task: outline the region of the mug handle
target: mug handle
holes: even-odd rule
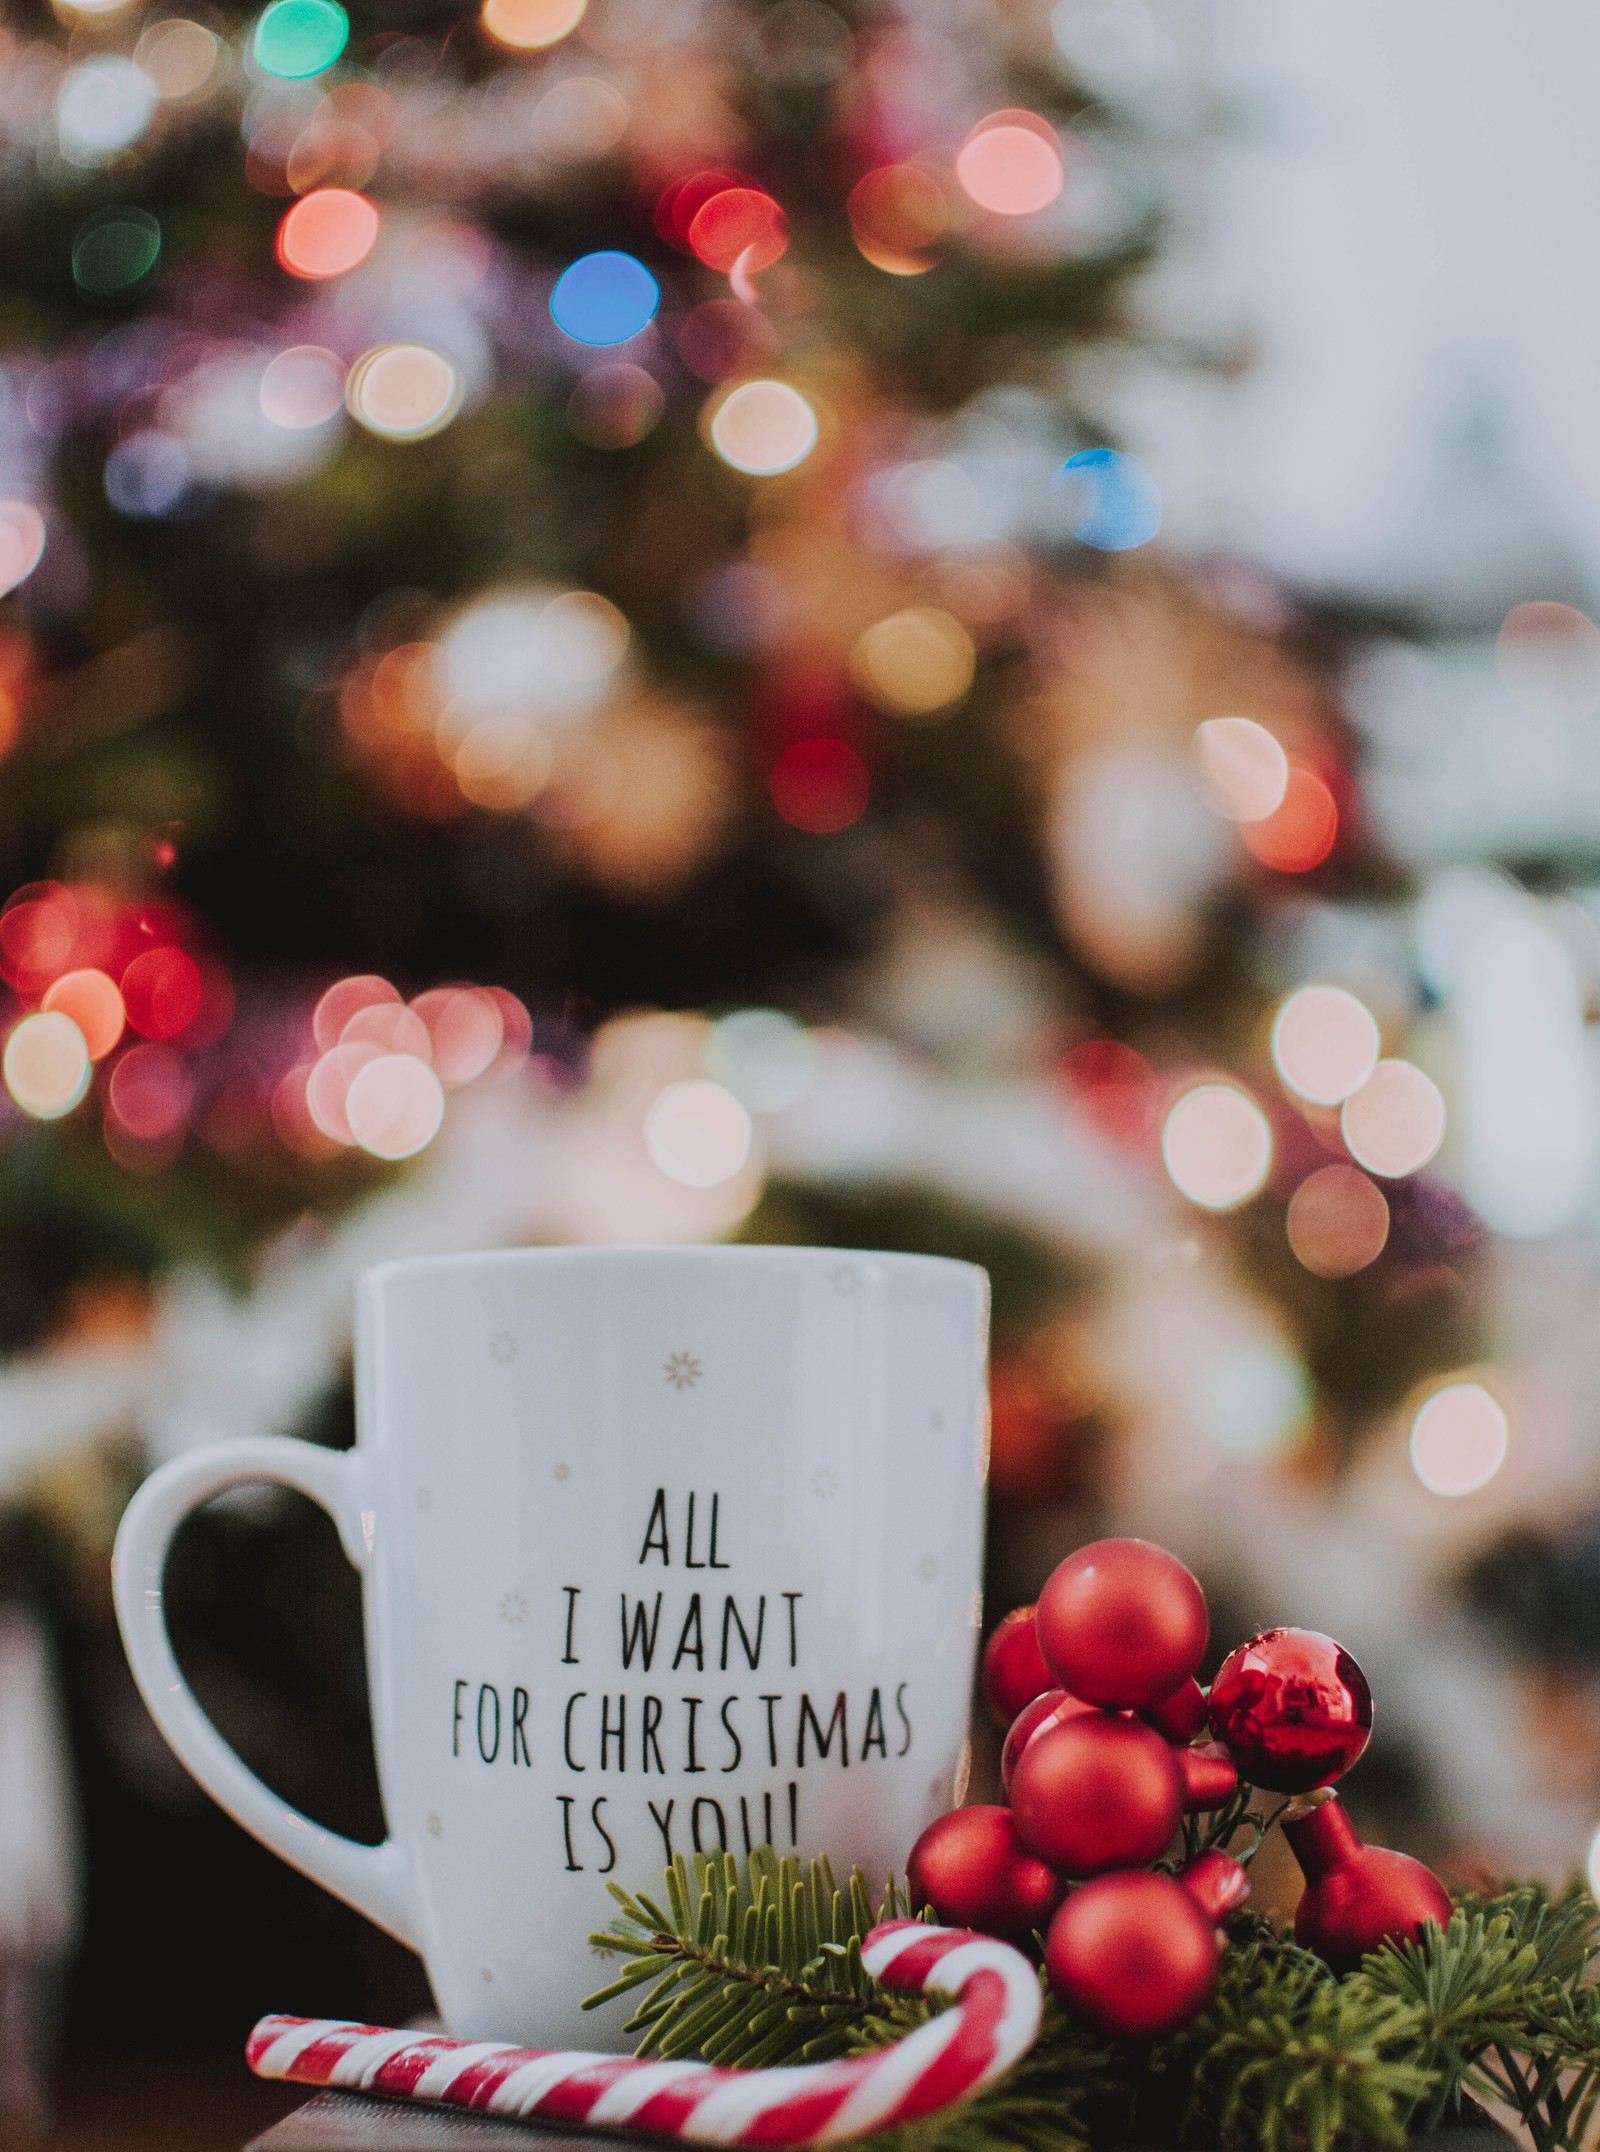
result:
[[[315,1823],[267,1787],[222,1739],[184,1680],[171,1646],[164,1609],[164,1572],[172,1538],[191,1509],[239,1483],[271,1481],[308,1495],[332,1516],[351,1564],[363,1570],[370,1547],[371,1512],[362,1513],[362,1463],[357,1453],[326,1450],[298,1440],[264,1436],[205,1446],[159,1467],[135,1493],[120,1523],[113,1556],[113,1593],[124,1646],[139,1689],[163,1737],[196,1780],[235,1820],[281,1857],[411,1948],[419,1948],[404,1853],[391,1836],[378,1846],[363,1845]]]

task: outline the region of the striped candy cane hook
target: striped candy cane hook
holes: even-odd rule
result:
[[[838,2143],[927,2115],[969,2096],[1015,2063],[1033,2044],[1041,2019],[1041,1994],[1037,1972],[1017,1950],[988,1936],[901,1920],[882,1923],[866,1937],[861,1959],[868,1972],[891,1988],[955,1996],[957,2005],[891,2046],[830,2062],[745,2071],[686,2061],[657,2061],[578,2051],[550,2051],[388,2030],[349,2022],[274,2016],[261,2020],[246,2043],[249,2065],[261,2077],[599,2129],[630,2129],[691,2143],[776,2148]]]

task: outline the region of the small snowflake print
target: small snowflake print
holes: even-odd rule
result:
[[[508,1364],[516,1357],[519,1347],[519,1342],[516,1336],[508,1331],[503,1331],[495,1335],[490,1344],[490,1354],[495,1362],[502,1365]]]
[[[444,1824],[441,1817],[435,1812],[430,1811],[426,1818],[426,1827],[430,1836],[436,1839],[442,1838],[444,1834]]]
[[[510,1625],[519,1625],[526,1620],[529,1611],[527,1599],[519,1592],[508,1592],[502,1598],[499,1604],[500,1617]]]
[[[564,1462],[557,1462],[552,1469],[552,1477],[559,1482],[564,1482],[571,1477],[571,1466]]]
[[[812,1475],[810,1485],[813,1495],[821,1499],[830,1499],[836,1494],[839,1485],[838,1474],[830,1468],[821,1468]]]
[[[694,1387],[700,1379],[703,1372],[702,1363],[695,1355],[687,1351],[678,1351],[671,1354],[664,1364],[663,1371],[666,1381],[680,1392]]]

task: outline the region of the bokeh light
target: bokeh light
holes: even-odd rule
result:
[[[370,431],[388,439],[410,441],[425,439],[446,427],[460,407],[465,386],[457,369],[445,355],[423,344],[396,342],[370,348],[352,365],[345,383],[345,402],[352,416]]]
[[[1311,871],[1329,857],[1339,832],[1339,809],[1331,789],[1321,776],[1304,765],[1291,763],[1281,804],[1266,817],[1241,823],[1239,832],[1244,845],[1259,862],[1281,873],[1302,873]]]
[[[122,514],[139,519],[160,518],[181,509],[191,489],[192,466],[183,442],[159,430],[142,430],[130,434],[117,443],[106,460],[103,482],[108,501]]]
[[[17,587],[34,571],[43,555],[46,539],[46,527],[42,515],[31,502],[12,499],[0,499],[0,597]]]
[[[374,1156],[393,1161],[413,1155],[431,1142],[442,1124],[445,1103],[443,1089],[435,1071],[423,1059],[406,1052],[381,1053],[364,1064],[349,1082],[344,1101],[345,1114],[354,1142]]]
[[[980,208],[1005,216],[1027,216],[1046,208],[1060,196],[1064,183],[1064,164],[1058,138],[1045,121],[1026,111],[1005,111],[990,115],[974,128],[955,157],[955,175],[964,192]]]
[[[913,164],[893,164],[870,170],[853,188],[846,204],[857,248],[866,260],[887,273],[904,276],[920,274],[936,265],[937,255],[930,251],[950,227],[950,202],[935,176]]]
[[[724,1085],[750,1113],[777,1113],[799,1102],[815,1083],[818,1052],[810,1033],[792,1017],[776,1009],[752,1008],[733,1012],[714,1023],[706,1043],[705,1060],[708,1073]]]
[[[594,368],[577,381],[567,402],[567,422],[574,435],[591,447],[610,451],[633,447],[653,433],[665,410],[665,394],[658,381],[644,368],[624,362]]]
[[[686,368],[699,379],[716,384],[739,376],[760,374],[777,356],[780,341],[770,321],[759,309],[732,298],[707,301],[692,310],[679,327],[676,341],[678,354]]]
[[[485,30],[502,45],[521,50],[545,49],[569,35],[583,19],[588,0],[484,0],[481,17]]]
[[[1508,1416],[1496,1398],[1477,1381],[1463,1381],[1442,1386],[1419,1407],[1410,1430],[1410,1457],[1417,1477],[1431,1493],[1449,1497],[1466,1496],[1489,1484],[1504,1464],[1509,1448]]]
[[[1105,1036],[1082,1040],[1061,1057],[1058,1075],[1072,1103],[1111,1141],[1131,1147],[1141,1145],[1154,1136],[1158,1123],[1159,1087],[1154,1071],[1141,1053],[1123,1042]]]
[[[851,672],[860,691],[878,707],[901,717],[925,718],[944,715],[965,697],[973,681],[976,653],[971,636],[955,617],[939,607],[917,606],[889,615],[862,632],[851,652]]]
[[[655,1098],[646,1116],[644,1134],[651,1160],[666,1177],[694,1188],[714,1187],[734,1177],[749,1158],[753,1127],[747,1110],[727,1087],[709,1078],[690,1078],[670,1084]]]
[[[348,1018],[340,1034],[340,1045],[362,1042],[374,1044],[384,1053],[405,1053],[431,1062],[431,1035],[423,1017],[403,1002],[368,1003]]]
[[[170,946],[149,950],[132,961],[123,972],[120,984],[129,1027],[151,1039],[171,1039],[188,1028],[200,1011],[203,995],[203,981],[198,965],[186,952]]]
[[[1274,1341],[1260,1340],[1229,1347],[1210,1359],[1199,1372],[1196,1402],[1198,1419],[1224,1456],[1260,1461],[1292,1450],[1305,1427],[1314,1395],[1307,1370],[1296,1356]]]
[[[313,1037],[320,1051],[327,1052],[339,1043],[350,1020],[362,1009],[383,1004],[399,1004],[402,997],[388,980],[378,975],[360,974],[340,979],[326,990],[315,1005],[312,1016]]]
[[[489,809],[508,810],[526,806],[544,789],[551,776],[555,754],[548,735],[523,712],[507,711],[484,717],[468,729],[455,748],[451,764],[459,790],[472,803]]]
[[[1074,498],[1072,529],[1079,542],[1099,551],[1128,551],[1151,541],[1160,529],[1162,512],[1160,493],[1151,475],[1132,457],[1101,446],[1078,452],[1069,458],[1058,475],[1058,482],[1070,488]]]
[[[772,266],[786,252],[789,242],[787,218],[777,201],[762,189],[742,186],[721,189],[701,204],[688,224],[686,235],[690,250],[705,264],[720,271],[753,274]]]
[[[579,257],[559,277],[550,295],[550,313],[558,328],[575,341],[590,346],[615,346],[638,336],[654,318],[660,303],[660,287],[654,276],[632,255],[614,250],[602,250]]]
[[[258,18],[252,43],[253,58],[264,73],[284,79],[303,79],[322,73],[340,57],[348,40],[349,24],[344,9],[333,0],[276,0]]]
[[[71,249],[71,271],[79,295],[95,303],[115,302],[131,296],[157,271],[162,249],[161,227],[154,217],[142,209],[121,207],[96,213],[80,227]]]
[[[1235,715],[1205,720],[1197,729],[1195,737],[1207,790],[1218,811],[1237,823],[1258,822],[1273,814],[1282,803],[1289,784],[1289,760],[1282,746],[1268,729],[1253,720]]]
[[[1286,1233],[1293,1252],[1304,1267],[1322,1278],[1341,1278],[1355,1274],[1374,1261],[1386,1245],[1390,1223],[1389,1206],[1381,1190],[1366,1175],[1349,1166],[1331,1164],[1309,1175],[1294,1192],[1287,1209]]]
[[[630,632],[626,619],[614,605],[594,592],[533,590],[496,592],[463,609],[443,635],[438,649],[438,680],[458,733],[480,718],[516,711],[547,724],[569,721],[595,706],[626,652]]]
[[[180,99],[203,87],[213,74],[220,48],[219,38],[210,30],[188,19],[171,18],[155,23],[141,35],[133,57],[151,81],[158,97],[165,101]]]
[[[431,1063],[445,1088],[456,1088],[473,1082],[490,1070],[499,1055],[506,1036],[505,1018],[493,995],[471,987],[453,986],[427,991],[412,1002],[411,1009],[428,1027]]]
[[[1363,1003],[1347,990],[1332,985],[1309,985],[1290,995],[1277,1012],[1272,1031],[1272,1055],[1280,1077],[1289,1089],[1312,1103],[1329,1106],[1340,1104],[1369,1081],[1381,1051],[1378,1025]]]
[[[793,826],[812,834],[834,834],[855,823],[865,811],[870,798],[870,774],[861,757],[845,742],[829,735],[795,740],[774,762],[769,777],[769,791],[778,814]]]
[[[261,412],[273,425],[299,432],[325,423],[345,407],[345,375],[343,365],[334,353],[319,346],[295,346],[276,355],[264,369],[259,390]]]
[[[87,1092],[92,1064],[83,1034],[65,1011],[39,1011],[23,1017],[8,1036],[0,1069],[11,1097],[22,1110],[37,1119],[56,1119],[72,1110]]]
[[[153,83],[131,58],[116,54],[105,54],[80,61],[62,77],[56,104],[58,138],[62,156],[69,162],[89,166],[104,163],[139,137],[151,118],[157,101]]]
[[[125,1028],[124,1000],[115,982],[104,972],[94,967],[70,971],[55,979],[43,995],[42,1006],[45,1011],[60,1011],[72,1019],[81,1034],[91,1061],[101,1061],[119,1043]]]
[[[1262,1110],[1246,1093],[1228,1084],[1206,1083],[1189,1090],[1170,1108],[1162,1132],[1162,1156],[1170,1177],[1183,1196],[1206,1209],[1233,1209],[1255,1195],[1264,1183],[1272,1159],[1272,1133]]]
[[[284,214],[276,236],[276,253],[279,264],[292,274],[305,280],[321,280],[348,272],[367,258],[377,240],[381,220],[376,206],[360,193],[341,187],[324,187],[306,194]]]
[[[107,1092],[108,1112],[128,1135],[144,1143],[160,1143],[181,1132],[194,1101],[194,1077],[184,1057],[167,1045],[150,1044],[133,1047],[119,1058],[112,1069]]]
[[[1435,1155],[1444,1139],[1447,1109],[1438,1088],[1424,1072],[1403,1059],[1380,1060],[1367,1082],[1343,1106],[1340,1125],[1345,1144],[1358,1163],[1384,1178],[1399,1178],[1417,1171]]]
[[[1496,656],[1501,679],[1512,696],[1526,709],[1537,715],[1573,719],[1584,717],[1600,707],[1600,628],[1583,613],[1568,605],[1549,601],[1520,604],[1507,613],[1497,637]]]
[[[820,433],[813,408],[799,392],[784,382],[767,379],[744,382],[729,392],[716,407],[710,423],[711,444],[724,461],[741,472],[759,476],[775,475],[795,468],[813,451]]]

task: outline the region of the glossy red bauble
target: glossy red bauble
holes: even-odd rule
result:
[[[1372,1701],[1367,1682],[1355,1660],[1334,1639],[1315,1631],[1281,1627],[1263,1631],[1229,1654],[1211,1687],[1208,1706],[1212,1729],[1231,1754],[1244,1780],[1258,1787],[1287,1794],[1308,1792],[1331,1784],[1361,1756],[1371,1735]]]
[[[1003,1618],[988,1639],[982,1659],[982,1688],[990,1710],[999,1726],[1008,1727],[1023,1707],[1057,1682],[1041,1653],[1035,1625],[1035,1607],[1029,1606],[1014,1609]]]
[[[1191,1893],[1170,1876],[1136,1872],[1103,1876],[1072,1891],[1050,1925],[1044,1954],[1052,1985],[1066,2006],[1099,2031],[1119,2037],[1161,2038],[1189,2022],[1206,2004],[1216,1987],[1219,1949],[1216,1927]]]
[[[1057,1688],[1052,1688],[1026,1705],[1013,1722],[1006,1736],[1001,1755],[1001,1776],[1003,1791],[1009,1796],[1017,1760],[1032,1738],[1048,1724],[1060,1723],[1095,1709]]]
[[[1158,1734],[1138,1721],[1098,1712],[1077,1716],[1036,1732],[1016,1761],[1010,1789],[1011,1810],[1024,1846],[1069,1877],[1086,1877],[1113,1868],[1142,1867],[1162,1855],[1178,1823],[1182,1807],[1181,1779],[1174,1751]]]
[[[1363,1845],[1338,1797],[1331,1797],[1307,1815],[1284,1825],[1284,1833],[1307,1881],[1296,1915],[1294,1936],[1303,1947],[1316,1951],[1337,1973],[1349,1972],[1387,1939],[1414,1939],[1430,1919],[1446,1926],[1452,1910],[1448,1891],[1423,1863],[1399,1852]]]
[[[1142,1710],[1140,1716],[1175,1744],[1187,1744],[1208,1727],[1207,1697],[1198,1682],[1191,1677],[1169,1696]]]
[[[916,1907],[931,1906],[942,1922],[1011,1939],[1024,1939],[1044,1927],[1062,1895],[1062,1879],[1021,1844],[1013,1817],[1004,1806],[976,1805],[950,1812],[926,1828],[918,1838],[907,1861],[907,1878]]]
[[[1239,1781],[1237,1769],[1227,1751],[1218,1744],[1209,1743],[1174,1750],[1183,1786],[1183,1808],[1187,1814],[1220,1808],[1236,1791]]]
[[[1244,1904],[1249,1894],[1249,1873],[1238,1860],[1220,1849],[1214,1848],[1198,1856],[1179,1871],[1177,1879],[1214,1923],[1218,1924]]]
[[[1038,1642],[1055,1678],[1073,1695],[1106,1707],[1146,1709],[1169,1697],[1195,1672],[1206,1646],[1209,1624],[1200,1584],[1175,1556],[1150,1543],[1134,1539],[1106,1539],[1081,1548],[1057,1567],[1042,1590],[1037,1610]]]

